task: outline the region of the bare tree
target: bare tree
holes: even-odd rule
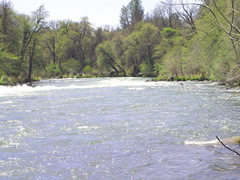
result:
[[[176,9],[177,14],[184,20],[184,22],[188,24],[188,26],[189,24],[191,28],[194,32],[197,28],[195,24],[194,18],[197,13],[197,7],[195,6],[188,6],[184,5],[183,0],[182,2],[182,7],[181,11]]]
[[[166,14],[166,10],[164,6],[160,3],[158,4],[157,4],[155,8],[151,13],[152,14],[147,14],[145,17],[146,21],[153,23],[155,25],[161,30],[165,27],[169,26],[168,25],[167,19],[165,15]]]
[[[146,14],[145,19],[145,21],[153,23],[156,26],[161,30],[165,27],[177,28],[182,26],[183,25],[179,15],[175,9],[173,4],[168,4],[173,2],[172,0],[168,0],[168,2],[164,3],[158,3],[155,8],[151,13]]]

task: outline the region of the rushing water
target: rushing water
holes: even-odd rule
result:
[[[142,78],[97,78],[95,79],[79,79],[47,80],[36,83],[34,88],[26,86],[8,87],[0,87],[0,179],[124,179],[164,179],[238,179],[240,175],[240,158],[220,145],[202,145],[196,142],[213,140],[217,134],[222,138],[234,136],[240,136],[240,96],[233,96],[228,102],[223,104],[234,92],[210,82],[148,82]],[[240,147],[232,144],[231,147],[240,151]]]

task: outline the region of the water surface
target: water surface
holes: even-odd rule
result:
[[[211,82],[148,82],[143,78],[96,78],[94,79],[80,79],[46,80],[36,83],[34,88],[26,86],[8,87],[0,87],[0,179],[131,179],[234,179],[238,179],[240,175],[240,158],[219,145],[193,145],[185,142],[196,142],[213,140],[217,134],[222,138],[240,135],[240,96],[233,96],[228,102],[223,104],[234,92]],[[240,151],[239,147],[235,145],[230,146],[235,149]]]

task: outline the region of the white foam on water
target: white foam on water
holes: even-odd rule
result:
[[[2,101],[4,102],[0,102],[0,104],[10,104],[14,102],[12,101]]]
[[[136,88],[132,87],[134,88],[127,88],[130,90],[134,90],[138,91],[145,90],[147,88],[141,87],[134,87]]]
[[[78,126],[77,129],[83,129],[88,130],[99,129],[99,127],[95,126]]]
[[[19,96],[38,95],[38,92],[52,91],[54,90],[75,89],[88,89],[99,88],[120,87],[128,87],[132,90],[142,90],[147,87],[148,87],[171,86],[175,84],[174,82],[145,82],[147,81],[143,79],[131,78],[109,78],[101,80],[97,79],[95,80],[97,81],[91,81],[77,85],[59,86],[52,85],[51,86],[51,82],[49,82],[50,85],[33,87],[25,85],[20,85],[12,87],[0,86],[0,97],[9,96]],[[72,82],[77,81],[79,82],[81,80],[72,80],[69,82],[74,81]],[[61,84],[61,81],[59,80],[60,82],[57,84]],[[10,103],[10,100],[9,102],[6,103]],[[64,85],[64,80],[63,83]]]
[[[16,86],[12,87],[0,86],[0,97],[9,96],[19,96],[30,95],[34,90],[32,89],[35,89],[26,85],[21,85],[23,86]]]
[[[184,144],[187,145],[215,145],[219,144],[218,140],[212,140],[210,141],[185,141]]]

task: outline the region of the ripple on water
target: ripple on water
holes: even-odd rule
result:
[[[66,179],[70,177],[77,179],[186,179],[207,179],[208,175],[214,179],[226,179],[231,176],[240,175],[237,171],[239,167],[238,159],[233,155],[220,146],[211,146],[208,141],[215,138],[216,134],[222,137],[236,135],[240,130],[238,98],[234,98],[224,104],[225,100],[232,94],[214,84],[193,82],[182,82],[183,86],[178,82],[146,82],[147,79],[137,78],[99,78],[95,79],[75,79],[43,81],[37,87],[33,88],[23,86],[5,90],[5,95],[8,99],[2,96],[0,88],[0,106],[4,108],[4,113],[0,114],[0,178],[39,179]]]

